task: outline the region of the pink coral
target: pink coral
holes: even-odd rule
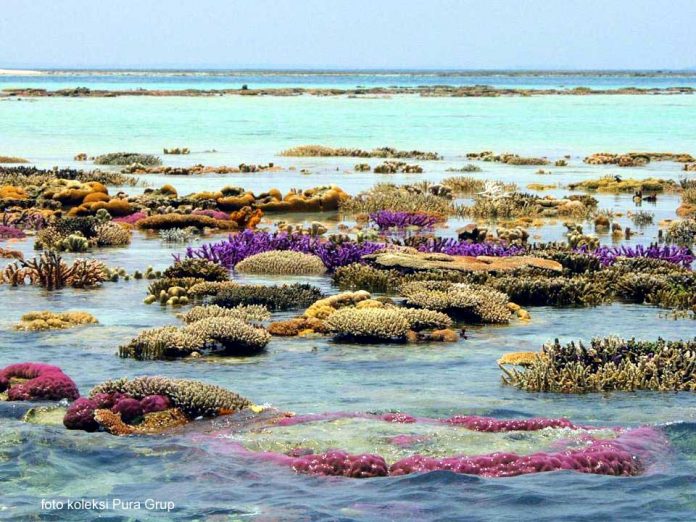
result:
[[[94,400],[86,398],[79,398],[69,406],[62,422],[66,428],[73,430],[82,430],[90,432],[98,431],[99,426],[94,417],[94,413],[97,408],[97,404]]]
[[[122,421],[126,423],[130,423],[136,419],[143,416],[143,410],[139,401],[129,397],[121,397],[114,405],[111,409],[112,412],[121,414]]]
[[[57,367],[41,363],[19,363],[8,366],[0,371],[0,391],[7,391],[9,401],[35,400],[57,400],[66,399],[73,400],[79,398],[79,392],[75,383]],[[26,381],[13,385],[9,382],[13,379],[27,379]]]
[[[368,454],[358,455],[352,455],[342,451],[333,450],[322,454],[312,454],[298,457],[293,460],[292,466],[295,471],[302,473],[359,478],[368,478],[388,475],[388,466],[382,457]]]
[[[168,409],[172,407],[171,401],[168,397],[161,395],[150,395],[145,397],[140,401],[140,405],[142,409],[143,413],[148,413],[162,411]]]
[[[126,216],[115,218],[111,221],[133,225],[138,221],[148,217],[144,212],[139,211]]]
[[[387,422],[398,423],[416,423],[416,418],[412,416],[406,414],[400,413],[388,413],[381,416],[382,420]]]
[[[574,428],[574,426],[569,420],[565,419],[534,418],[530,419],[516,419],[502,420],[489,417],[475,416],[455,416],[441,421],[452,425],[461,426],[474,431],[493,432],[522,431],[537,431],[546,428]]]

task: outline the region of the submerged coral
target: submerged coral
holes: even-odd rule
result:
[[[658,390],[663,391],[696,391],[696,378],[693,370],[696,364],[696,339],[684,341],[667,341],[660,338],[656,341],[625,340],[615,337],[593,339],[589,346],[573,342],[563,345],[557,341],[544,345],[541,352],[521,370],[501,368],[504,372],[503,382],[525,390],[564,393],[578,393],[612,391]]]
[[[238,263],[235,267],[236,271],[244,273],[280,274],[291,275],[319,275],[326,272],[326,267],[320,258],[316,255],[293,251],[289,251],[272,250],[250,256]]]
[[[79,392],[75,383],[56,366],[40,363],[18,363],[7,366],[0,371],[0,392],[6,392],[8,401],[43,400],[59,400],[63,399],[74,400],[79,397]]]
[[[37,311],[35,312],[29,312],[23,315],[15,328],[19,330],[38,330],[65,329],[87,324],[94,324],[98,322],[95,317],[86,312],[80,311],[57,312],[43,311]]]

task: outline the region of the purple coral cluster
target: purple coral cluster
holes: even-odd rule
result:
[[[638,258],[642,257],[667,261],[685,268],[690,268],[695,258],[693,253],[687,247],[671,246],[660,246],[655,244],[651,244],[647,247],[642,245],[613,247],[606,246],[602,246],[589,253],[598,258],[603,266],[609,266],[615,263],[617,259],[621,257],[630,258]],[[576,251],[587,254],[587,248],[581,248]]]
[[[441,218],[435,214],[424,212],[410,212],[400,211],[380,210],[369,215],[370,221],[376,224],[380,230],[395,228],[403,229],[409,227],[432,228]]]
[[[502,243],[485,242],[479,243],[474,243],[467,240],[458,240],[450,238],[431,238],[418,244],[417,249],[422,252],[433,253],[443,253],[448,255],[471,256],[487,256],[502,257],[520,255],[524,255],[526,252],[524,247]]]
[[[6,367],[0,371],[0,392],[7,391],[9,401],[38,400],[59,400],[63,399],[74,400],[79,397],[79,391],[73,380],[62,372],[60,368],[48,364],[27,362],[14,364]],[[19,379],[28,379],[24,382],[11,384],[12,378]]]
[[[139,211],[129,215],[121,217],[114,218],[112,221],[120,223],[123,223],[131,225],[135,225],[136,222],[145,218],[149,216],[143,212]]]
[[[563,470],[573,470],[584,473],[620,476],[638,475],[643,469],[639,460],[635,459],[631,453],[622,449],[612,441],[594,441],[590,446],[581,450],[572,450],[555,453],[537,453],[530,455],[518,455],[514,453],[497,453],[475,456],[459,456],[436,458],[419,455],[413,455],[394,463],[389,469],[389,474],[393,476],[405,475],[410,473],[443,470],[459,473],[477,475],[487,477],[507,477],[533,473]]]
[[[332,476],[341,476],[353,478],[367,478],[387,476],[389,472],[388,465],[382,457],[370,454],[352,455],[342,451],[334,450],[321,454],[312,454],[300,456],[293,459],[292,468],[299,473]]]
[[[25,237],[26,235],[24,231],[14,226],[8,225],[0,225],[0,239],[20,239]]]
[[[122,393],[99,393],[90,398],[82,398],[78,399],[70,405],[64,417],[63,422],[66,428],[91,432],[98,430],[99,426],[94,417],[95,409],[109,409],[113,412],[121,414],[121,419],[126,423],[132,423],[147,413],[161,411],[171,408],[171,402],[168,397],[161,395],[150,395],[138,400]]]
[[[197,209],[192,212],[193,215],[201,215],[209,217],[214,219],[221,220],[230,220],[231,218],[230,214],[222,211],[211,209]]]
[[[370,242],[356,242],[350,241],[336,242],[297,233],[271,233],[259,231],[246,230],[240,233],[229,236],[227,240],[216,243],[205,244],[199,247],[188,247],[186,253],[186,257],[193,258],[201,258],[216,262],[227,268],[232,268],[243,259],[256,254],[272,250],[286,250],[297,251],[318,256],[330,270],[353,263],[361,261],[362,256],[373,253],[385,247],[381,244]]]
[[[476,416],[455,416],[443,420],[442,422],[452,425],[464,427],[472,431],[491,432],[526,431],[536,431],[547,428],[574,428],[575,426],[567,419],[534,418],[530,419],[498,419],[490,417]]]

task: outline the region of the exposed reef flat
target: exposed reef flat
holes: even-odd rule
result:
[[[235,95],[246,96],[299,96],[303,95],[322,96],[361,96],[417,95],[425,97],[513,97],[548,95],[664,95],[695,94],[696,88],[690,87],[654,87],[650,88],[628,87],[613,89],[595,89],[587,87],[578,87],[567,89],[550,88],[542,89],[498,88],[484,85],[470,86],[456,86],[438,85],[436,86],[403,87],[339,88],[316,88],[290,87],[251,89],[247,88],[233,89],[132,89],[116,90],[90,89],[86,87],[51,90],[39,88],[7,88],[0,91],[0,97],[106,97],[129,96],[158,96],[203,97]]]

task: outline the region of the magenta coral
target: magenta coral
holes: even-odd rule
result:
[[[502,420],[489,417],[475,416],[455,416],[441,421],[452,425],[461,426],[474,431],[491,432],[524,431],[535,431],[547,428],[572,428],[576,427],[568,419],[559,419],[539,418]]]
[[[122,422],[129,423],[143,416],[143,409],[141,406],[140,401],[129,397],[121,397],[110,410],[115,413],[120,413]]]
[[[0,391],[7,391],[9,401],[34,400],[57,400],[66,399],[73,400],[79,398],[79,392],[75,383],[56,366],[39,363],[19,363],[8,366],[0,371]],[[25,379],[27,381],[12,385],[11,379]]]
[[[192,212],[192,214],[197,215],[204,215],[210,217],[214,219],[223,220],[230,220],[231,218],[230,214],[222,211],[210,209],[197,209]]]
[[[85,398],[79,398],[70,405],[63,419],[63,424],[67,429],[76,430],[82,430],[90,432],[98,431],[99,426],[94,417],[94,413],[97,408],[97,402],[91,399]]]
[[[382,420],[387,422],[398,423],[416,423],[416,418],[412,416],[406,414],[400,413],[388,413],[381,416]]]
[[[150,395],[145,397],[140,401],[140,405],[142,409],[143,413],[149,413],[161,411],[168,409],[172,407],[171,401],[168,397],[161,395]]]
[[[121,217],[115,218],[111,221],[133,225],[138,221],[148,217],[144,212],[139,211],[129,215]]]
[[[298,457],[293,460],[292,465],[293,469],[299,473],[316,474],[330,476],[341,476],[355,478],[366,478],[388,476],[388,466],[382,457],[368,454],[358,455],[352,455],[342,451],[333,450],[322,454],[312,454]]]
[[[26,237],[26,235],[24,231],[14,226],[8,225],[0,225],[0,239],[20,239]]]

